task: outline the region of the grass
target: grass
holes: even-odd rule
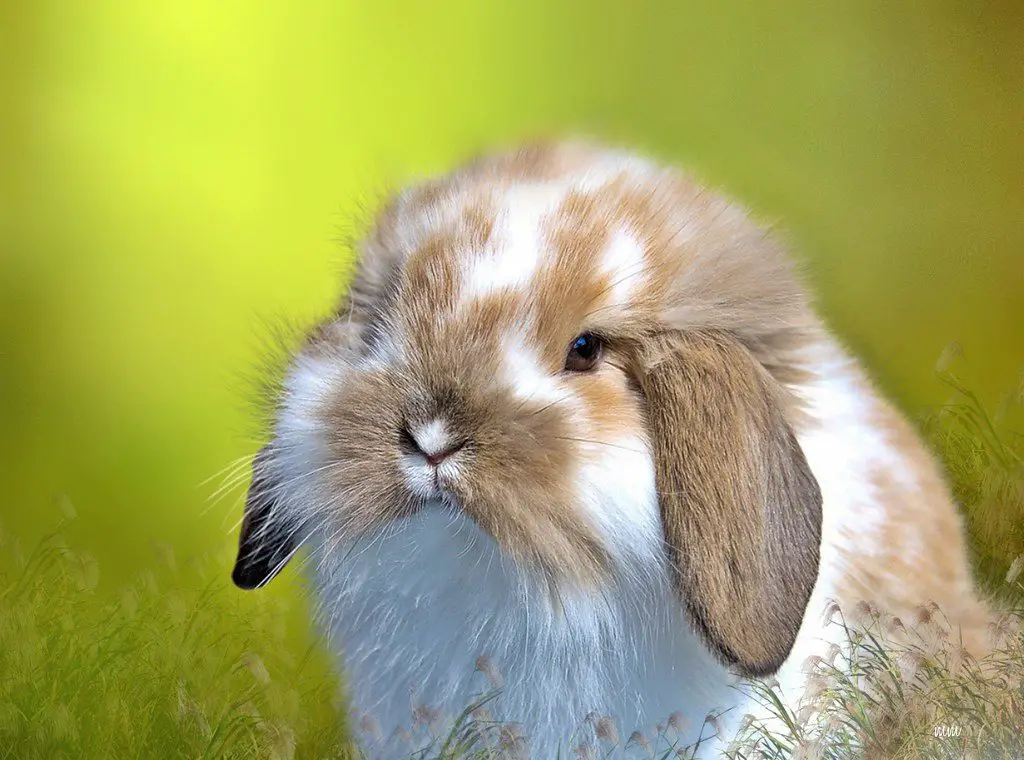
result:
[[[26,555],[12,538],[0,539],[5,562],[0,588],[0,758],[253,758],[350,758],[338,745],[337,686],[327,677],[323,654],[313,647],[297,650],[285,627],[286,603],[269,596],[242,596],[228,586],[222,564],[203,557],[180,568],[168,546],[163,549],[160,563],[110,599],[95,594],[100,569],[89,553],[66,546],[61,532],[75,514],[65,501],[63,520]]]
[[[100,567],[87,552],[66,545],[62,533],[76,513],[65,499],[55,528],[27,553],[15,537],[0,536],[0,760],[42,758],[360,758],[360,754],[342,742],[341,701],[324,652],[286,629],[289,600],[266,594],[242,595],[229,586],[223,562],[207,556],[180,564],[168,546],[152,569],[112,596],[96,593]],[[812,685],[811,699],[792,712],[783,705],[773,683],[746,683],[781,719],[781,732],[749,719],[726,755],[734,760],[761,758],[1024,758],[1024,440],[1007,422],[1024,404],[1024,383],[991,415],[949,369],[955,349],[940,361],[939,376],[953,394],[949,402],[926,417],[924,430],[946,464],[967,517],[980,584],[1006,613],[991,625],[994,653],[978,662],[965,655],[938,608],[921,608],[915,620],[895,622],[866,605],[854,610],[834,610],[833,624],[847,628],[851,647],[805,665]],[[495,724],[487,708],[500,694],[500,675],[490,676],[487,663],[477,664],[494,686],[458,716],[450,730],[437,728],[431,715],[420,715],[420,731],[435,731],[435,742],[417,759],[524,757],[523,727]],[[566,756],[597,759],[624,745],[640,756],[662,759],[691,756],[693,748],[677,746],[673,716],[646,735],[621,736],[610,718],[592,715]],[[354,733],[371,740],[378,727],[361,721]],[[717,719],[711,715],[704,726],[712,733]]]
[[[943,460],[957,498],[965,510],[970,541],[975,553],[974,563],[979,584],[992,592],[1013,599],[1014,593],[1001,583],[1014,560],[1024,553],[1024,435],[1013,427],[1024,406],[1024,371],[1019,375],[1017,387],[1005,395],[991,415],[978,398],[949,368],[961,351],[957,344],[951,344],[940,358],[937,368],[938,377],[951,391],[951,397],[942,407],[926,416],[924,429],[933,447]]]
[[[860,757],[908,760],[915,758],[1024,758],[1024,640],[1021,608],[1006,610],[989,629],[996,648],[982,660],[973,660],[959,645],[955,632],[936,606],[924,607],[906,625],[867,606],[853,611],[859,619],[855,624],[838,611],[833,624],[844,626],[852,643],[848,652],[835,649],[831,657],[807,661],[809,694],[795,712],[775,699],[774,684],[751,684],[757,695],[787,727],[784,731],[771,733],[761,724],[750,722],[725,755],[735,760],[750,758],[839,758]],[[898,644],[891,640],[896,628],[904,635]],[[1017,593],[1024,591],[1024,586],[1014,583]]]

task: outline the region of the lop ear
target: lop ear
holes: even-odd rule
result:
[[[721,332],[665,336],[642,349],[637,379],[646,399],[660,505],[668,549],[678,588],[693,625],[721,660],[749,676],[770,675],[780,667],[792,648],[817,577],[822,515],[820,490],[786,418],[780,386],[738,341]]]
[[[258,452],[253,461],[253,478],[247,494],[239,540],[239,548],[231,578],[237,587],[248,590],[263,586],[275,577],[285,566],[297,548],[292,533],[276,514],[277,501],[274,486],[268,471],[269,447],[265,446]]]

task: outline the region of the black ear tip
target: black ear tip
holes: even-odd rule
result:
[[[287,539],[275,542],[270,546],[254,547],[249,540],[241,542],[231,577],[234,584],[241,589],[252,590],[266,585],[278,575],[289,561],[296,547],[292,541]]]
[[[249,564],[243,561],[237,561],[234,567],[231,576],[233,583],[239,588],[245,590],[253,590],[263,585],[265,577]]]

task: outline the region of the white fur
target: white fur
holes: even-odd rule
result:
[[[557,613],[543,590],[518,574],[491,539],[466,517],[450,514],[438,505],[395,527],[385,540],[354,548],[344,564],[336,560],[347,551],[326,554],[319,579],[323,612],[347,670],[356,720],[366,712],[377,718],[386,738],[401,724],[410,729],[415,706],[443,706],[451,717],[490,687],[473,667],[478,655],[489,655],[504,677],[503,694],[487,706],[498,720],[524,723],[536,758],[555,758],[559,741],[565,757],[570,733],[576,727],[587,737],[586,717],[591,711],[614,716],[625,736],[638,727],[650,734],[653,723],[680,709],[689,723],[699,727],[708,706],[729,700],[728,679],[689,629],[674,599],[664,569],[649,565],[643,576],[623,577],[618,586],[595,598],[563,596]],[[369,748],[388,758],[405,756],[397,742]]]
[[[445,422],[439,418],[435,418],[426,424],[410,431],[412,436],[418,447],[425,454],[434,455],[446,449],[450,444],[451,438],[446,428]]]
[[[502,357],[502,379],[517,398],[526,401],[537,401],[543,403],[553,403],[576,404],[577,400],[574,394],[554,377],[544,371],[534,350],[525,345],[518,330],[505,336]]]
[[[548,249],[541,237],[545,217],[556,210],[570,190],[594,191],[628,172],[641,177],[652,169],[645,162],[625,157],[611,157],[583,174],[567,180],[514,186],[492,199],[497,205],[497,224],[486,249],[473,257],[465,277],[464,299],[467,303],[500,290],[525,288],[545,264],[543,252]],[[624,281],[614,289],[615,303],[624,303],[632,291],[639,283],[643,268],[643,250],[635,237],[623,230],[616,230],[605,254],[603,270]]]
[[[413,494],[423,498],[436,497],[437,493],[436,476],[433,468],[420,454],[405,454],[401,456],[400,465],[407,486]]]
[[[501,200],[496,228],[492,234],[492,242],[487,250],[474,257],[467,279],[467,299],[472,300],[500,290],[526,287],[542,264],[542,253],[546,248],[540,238],[541,218],[557,209],[564,191],[556,185],[516,185],[507,190]]]
[[[633,436],[617,440],[580,444],[580,452],[586,461],[577,478],[577,492],[582,495],[584,508],[624,572],[632,572],[662,560],[663,533],[657,503],[652,456],[645,437]]]
[[[442,494],[437,477],[452,478],[458,477],[460,468],[458,452],[443,460],[437,465],[431,465],[422,454],[414,452],[402,454],[400,460],[400,466],[406,481],[406,485],[413,494],[425,499],[440,499]],[[442,451],[450,445],[451,439],[444,421],[440,419],[435,419],[412,432],[413,437],[423,454],[433,454]]]
[[[610,275],[612,280],[610,295],[610,303],[617,305],[624,305],[629,303],[631,295],[642,287],[645,269],[645,261],[644,250],[636,237],[623,230],[616,230],[613,234],[610,242],[604,253],[602,264],[602,272]]]
[[[276,489],[281,497],[276,502],[299,522],[314,519],[324,500],[318,493],[319,485],[316,475],[326,464],[325,446],[318,408],[334,383],[343,383],[345,375],[353,369],[340,357],[330,360],[300,355],[284,380],[286,410],[279,420],[275,432],[275,440],[282,444],[275,447],[275,454],[264,466],[272,468],[277,475],[272,481],[277,483]]]

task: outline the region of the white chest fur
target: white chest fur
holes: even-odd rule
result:
[[[371,715],[383,734],[382,757],[407,757],[409,746],[385,742],[399,726],[412,730],[416,707],[440,708],[453,718],[489,687],[483,673],[473,672],[478,656],[487,655],[505,680],[501,695],[487,707],[497,720],[523,723],[531,738],[533,758],[555,758],[594,734],[583,722],[590,713],[612,716],[623,744],[635,729],[652,738],[654,725],[681,711],[686,727],[683,744],[714,732],[704,724],[706,714],[728,710],[720,725],[727,737],[746,713],[764,714],[733,685],[734,681],[691,630],[665,574],[629,579],[597,598],[563,600],[558,612],[522,579],[494,543],[467,518],[436,507],[392,526],[386,534],[350,548],[314,557],[324,624],[347,672],[354,716]],[[864,488],[866,467],[898,463],[867,423],[867,403],[839,364],[835,375],[804,393],[814,415],[825,423],[801,436],[801,445],[823,492],[824,520],[819,579],[794,649],[777,677],[785,695],[794,703],[800,693],[803,661],[838,639],[839,627],[823,625],[822,612],[843,569],[841,536],[878,518],[880,508]],[[713,754],[723,745],[712,743],[706,747]]]
[[[688,725],[699,728],[709,710],[732,701],[729,679],[690,629],[665,579],[651,578],[647,588],[618,588],[595,600],[565,599],[560,614],[537,596],[541,589],[527,587],[499,552],[498,547],[469,520],[436,510],[425,511],[397,527],[386,541],[355,551],[343,568],[323,568],[323,602],[350,678],[350,693],[356,708],[374,715],[386,737],[400,725],[410,730],[415,706],[440,707],[452,717],[490,688],[483,674],[473,672],[478,656],[487,655],[505,680],[501,696],[487,706],[496,719],[523,723],[531,738],[534,758],[556,757],[559,740],[565,757],[571,732],[584,729],[588,713],[612,716],[624,741],[634,729],[650,734],[654,724],[681,710]]]

